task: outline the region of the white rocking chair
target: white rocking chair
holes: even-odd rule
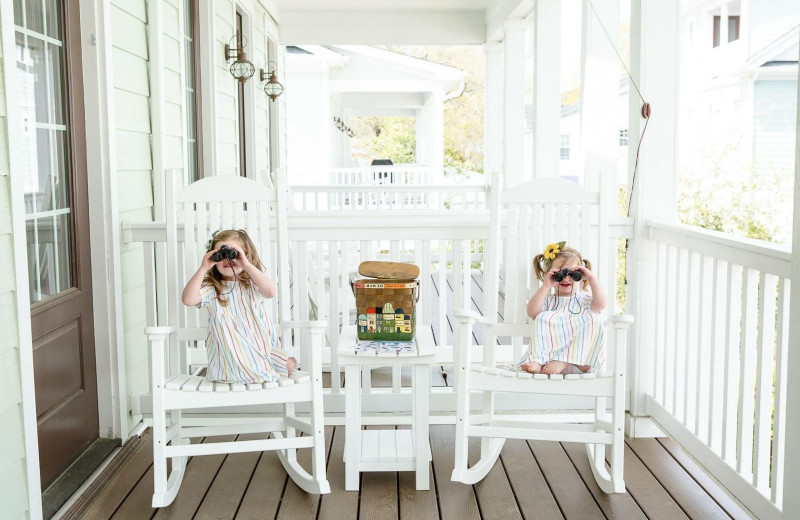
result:
[[[564,240],[600,268],[592,269],[608,290],[609,298],[614,298],[608,270],[614,263],[613,248],[609,248],[608,213],[611,197],[602,197],[603,190],[592,192],[572,182],[559,179],[539,179],[509,189],[492,196],[490,242],[483,248],[488,254],[485,292],[488,296],[486,318],[472,311],[457,311],[456,345],[457,409],[455,460],[452,480],[472,484],[484,478],[496,461],[506,438],[576,442],[585,443],[594,475],[600,488],[607,493],[620,493],[626,491],[623,478],[626,329],[633,320],[631,316],[615,316],[607,322],[608,342],[608,369],[598,373],[562,375],[531,374],[496,367],[497,338],[510,338],[514,363],[520,359],[532,333],[532,326],[526,312],[527,302],[539,285],[532,268],[532,259],[549,244]],[[564,422],[554,422],[558,415],[548,415],[546,423],[520,419],[521,415],[497,414],[494,396],[499,393],[513,394],[518,402],[524,402],[523,395],[540,395],[545,399],[552,399],[554,395],[589,396],[586,408],[594,408],[584,422],[576,422],[575,414],[563,415]],[[473,326],[476,322],[485,325],[482,363],[475,362],[470,342]],[[502,250],[505,300],[504,322],[497,322],[500,269],[499,258]],[[480,459],[472,466],[467,465],[468,437],[481,437]],[[605,463],[606,445],[611,445],[610,472]],[[609,414],[606,408],[606,398],[614,400]],[[492,186],[501,185],[497,178]],[[477,414],[470,411],[481,408]]]
[[[330,493],[330,486],[326,479],[321,358],[325,322],[288,322],[290,305],[286,218],[281,191],[270,189],[255,181],[235,176],[218,176],[205,178],[179,190],[172,187],[182,184],[181,170],[167,171],[166,210],[167,234],[167,326],[147,327],[146,332],[151,349],[151,371],[153,406],[154,507],[168,506],[178,493],[189,456],[275,450],[288,474],[300,488],[310,493]],[[197,268],[213,230],[246,229],[258,248],[263,263],[278,286],[278,297],[268,301],[270,316],[280,332],[283,348],[296,358],[304,370],[278,382],[259,384],[231,384],[210,382],[201,373],[206,361],[207,310],[184,307],[181,302],[181,290]],[[209,408],[231,410],[239,412],[257,409],[245,424],[202,418]],[[264,433],[264,439],[231,442],[192,444],[189,438],[234,434]],[[297,461],[297,448],[311,448],[311,472],[306,471]],[[295,403],[307,403],[308,417],[298,417],[295,412]],[[282,414],[270,417],[267,404]],[[191,419],[181,416],[186,412],[195,413]],[[168,458],[173,462],[168,476]],[[304,436],[296,436],[296,430],[303,431]]]

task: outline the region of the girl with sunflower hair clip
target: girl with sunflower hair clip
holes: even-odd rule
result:
[[[534,272],[542,284],[527,303],[527,313],[533,320],[533,332],[528,350],[518,365],[519,369],[532,373],[563,374],[593,372],[603,368],[606,360],[606,339],[600,315],[607,305],[605,290],[592,272],[590,262],[584,259],[580,253],[563,242],[548,245],[543,253],[535,256],[533,260]]]

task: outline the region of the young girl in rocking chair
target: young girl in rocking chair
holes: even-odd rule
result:
[[[584,260],[577,250],[565,246],[565,242],[548,245],[544,253],[535,256],[533,260],[535,274],[542,284],[527,304],[527,313],[533,320],[533,333],[528,351],[518,365],[520,369],[536,374],[577,374],[599,370],[604,366],[606,355],[606,338],[599,313],[606,308],[606,297],[604,289],[592,272],[590,261]]]
[[[260,383],[274,381],[292,374],[296,366],[296,360],[281,349],[279,337],[263,303],[263,298],[273,298],[277,291],[275,282],[265,274],[255,246],[245,230],[226,230],[216,232],[212,237],[199,269],[188,282],[182,294],[182,302],[188,306],[206,306],[209,312],[208,333],[206,344],[208,356],[207,378],[211,381],[231,383]]]

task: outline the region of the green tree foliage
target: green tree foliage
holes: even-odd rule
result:
[[[387,50],[460,69],[465,72],[465,88],[461,94],[444,102],[444,166],[451,170],[462,174],[469,171],[483,172],[483,132],[484,110],[483,96],[484,82],[484,63],[483,52],[480,46],[388,46]],[[366,149],[373,158],[383,157],[390,158],[396,163],[413,163],[415,159],[415,118],[395,117],[367,117],[354,120],[352,126],[357,135],[352,147]]]

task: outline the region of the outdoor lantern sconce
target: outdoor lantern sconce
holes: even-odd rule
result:
[[[239,32],[236,33],[229,43],[224,46],[224,54],[226,62],[235,59],[229,70],[233,77],[243,84],[245,82],[254,75],[255,69],[254,65],[247,59],[244,49],[247,44],[246,38]]]
[[[268,67],[270,70],[267,74],[264,69],[260,69],[260,81],[265,82],[263,89],[271,101],[275,101],[284,91],[283,85],[277,80],[276,73],[276,68],[274,62],[269,62]]]

